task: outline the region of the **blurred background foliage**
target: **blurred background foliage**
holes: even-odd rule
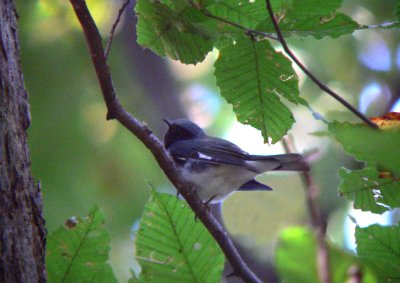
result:
[[[69,217],[75,215],[86,215],[90,207],[97,204],[104,210],[108,229],[112,238],[111,263],[122,283],[130,276],[129,270],[134,264],[132,230],[140,216],[149,194],[148,184],[167,191],[171,186],[146,148],[117,122],[105,120],[106,111],[80,26],[68,1],[40,0],[31,1],[17,0],[19,19],[23,70],[30,99],[32,120],[29,135],[33,175],[40,181],[43,192],[47,230],[51,232]],[[148,124],[161,139],[166,128],[161,118],[188,117],[206,129],[210,134],[227,138],[253,153],[274,154],[284,152],[281,145],[264,145],[259,131],[236,123],[230,106],[220,97],[212,75],[212,63],[218,51],[211,52],[204,62],[195,66],[187,66],[159,57],[136,45],[135,25],[136,19],[131,2],[120,24],[112,46],[109,62],[117,92],[127,110]],[[399,30],[372,29],[359,31],[336,39],[290,38],[289,43],[293,50],[318,77],[369,116],[380,115],[399,108],[400,84],[399,78],[400,61]],[[224,220],[233,237],[260,259],[270,262],[275,237],[282,228],[308,222],[301,179],[295,174],[273,174],[259,177],[275,189],[272,193],[236,193],[223,203]],[[359,164],[343,154],[341,147],[328,139],[314,136],[309,133],[325,129],[325,124],[315,118],[307,108],[300,106],[293,109],[297,122],[291,133],[299,152],[317,151],[312,156],[313,176],[318,187],[320,204],[328,221],[328,234],[332,241],[350,249],[354,247],[350,235],[354,234],[354,229],[346,214],[354,215],[362,226],[365,214],[349,210],[351,205],[337,194],[338,167],[358,168]],[[370,25],[396,21],[394,10],[396,0],[345,0],[340,10],[360,23]],[[334,120],[359,122],[353,115],[321,91],[299,72],[301,93],[314,110],[330,121]],[[88,5],[105,41],[122,1],[100,0],[87,0]],[[392,216],[387,213],[382,216],[366,218],[388,224]]]

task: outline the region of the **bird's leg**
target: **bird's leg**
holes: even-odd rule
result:
[[[203,203],[203,204],[208,212],[209,214],[211,210],[209,206],[210,202],[218,195],[213,195],[210,199]],[[196,214],[195,217],[195,222],[198,222],[198,218]]]
[[[205,202],[203,203],[208,211],[209,212],[210,212],[210,208],[209,205],[212,200],[217,197],[217,195],[213,195],[212,197]]]

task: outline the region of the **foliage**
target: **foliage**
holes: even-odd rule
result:
[[[366,162],[369,167],[375,167],[381,171],[390,171],[397,175],[400,175],[400,159],[397,153],[399,149],[398,142],[400,139],[400,130],[398,129],[385,131],[372,129],[362,124],[341,123],[335,122],[330,125],[329,130],[343,146],[346,152],[354,156],[357,160]]]
[[[196,64],[202,61],[210,51],[217,48],[219,55],[214,65],[215,69],[214,75],[222,96],[232,106],[238,120],[260,130],[266,142],[278,142],[295,123],[290,106],[308,104],[299,94],[298,77],[289,59],[276,49],[275,32],[265,8],[265,1],[222,0],[218,1],[182,0],[177,1],[165,0],[160,1],[138,0],[135,9],[138,16],[137,34],[139,43],[161,56],[168,57],[186,64]],[[189,208],[176,197],[153,192],[144,212],[137,238],[137,258],[143,269],[139,279],[132,278],[132,282],[180,282],[219,282],[223,265],[223,256],[217,246],[201,223],[197,223]],[[366,164],[366,168],[358,170],[341,169],[339,173],[341,180],[339,191],[341,195],[352,201],[355,208],[380,214],[400,207],[400,165],[399,150],[400,130],[383,131],[370,129],[366,125],[334,122],[329,125],[329,131],[348,153]],[[47,263],[50,282],[116,282],[113,273],[107,264],[109,245],[108,235],[102,227],[104,218],[96,207],[86,219],[80,219],[71,227],[61,227],[48,237]],[[364,277],[362,282],[399,282],[399,245],[400,241],[399,226],[382,227],[376,225],[365,228],[356,228],[357,256],[346,253],[330,244],[329,251],[331,262],[332,282],[346,282],[348,272],[353,265],[362,270]],[[356,30],[370,28],[361,25],[348,16],[337,11],[343,1],[297,0],[273,0],[272,4],[284,36],[301,38],[312,37],[317,40],[327,37],[335,38],[351,33]],[[276,254],[277,267],[284,282],[318,282],[316,265],[317,249],[314,237],[310,231],[300,228],[293,228],[282,232]],[[67,140],[76,133],[62,138]]]
[[[400,206],[400,184],[399,180],[390,176],[386,177],[380,175],[380,174],[376,169],[368,168],[351,171],[342,168],[339,173],[342,182],[339,187],[339,191],[343,196],[352,201],[355,208],[376,213],[382,213]]]
[[[109,235],[103,226],[104,222],[104,217],[99,208],[94,207],[86,218],[72,218],[67,221],[65,226],[60,227],[47,237],[47,248],[46,255],[47,269],[49,282],[116,282],[112,269],[107,263],[110,243]]]
[[[316,240],[313,232],[301,227],[292,227],[281,232],[278,242],[276,252],[276,262],[278,271],[283,282],[314,283],[319,282],[318,271],[317,267],[318,249],[316,245]],[[348,282],[351,273],[351,269],[358,269],[362,273],[364,278],[363,282],[367,283],[377,282],[374,276],[368,267],[361,265],[359,261],[355,256],[345,252],[332,245],[329,245],[329,266],[331,273],[332,282],[337,283]]]
[[[379,282],[400,282],[400,236],[400,226],[382,227],[377,225],[373,225],[366,228],[357,227],[356,231],[357,247],[359,258],[373,266],[376,273],[379,277]]]
[[[335,37],[351,33],[362,26],[347,16],[336,11],[340,6],[342,1],[338,0],[326,2],[322,1],[287,1],[282,1],[280,9],[275,13],[281,17],[280,26],[285,36],[311,36],[317,39],[321,39],[326,36]],[[274,31],[271,20],[267,19],[262,25],[262,28],[267,31],[272,32]]]
[[[167,56],[185,63],[196,63],[204,59],[205,55],[214,46],[220,50],[220,55],[215,64],[215,76],[222,95],[232,106],[238,120],[261,130],[265,141],[277,142],[291,127],[294,121],[291,111],[279,99],[284,98],[296,104],[300,103],[306,105],[305,101],[299,97],[298,80],[289,60],[263,39],[270,37],[274,32],[271,22],[266,16],[265,1],[154,1],[140,0],[135,10],[139,18],[137,28],[138,42],[143,46],[149,48],[161,56]],[[361,27],[347,16],[337,12],[342,0],[335,0],[328,3],[315,0],[309,1],[272,1],[281,25],[282,32],[286,35],[312,36],[318,39],[328,36],[335,37],[350,33]]]
[[[139,280],[141,282],[220,282],[221,275],[224,264],[224,258],[222,253],[218,246],[201,222],[195,221],[195,215],[185,202],[172,195],[164,194],[153,191],[151,197],[144,210],[136,240],[136,256],[142,268],[141,274]]]
[[[293,115],[287,107],[280,100],[281,96],[295,103],[306,103],[299,97],[298,88],[298,79],[291,66],[290,62],[284,55],[279,52],[275,52],[268,41],[254,41],[247,38],[241,38],[236,41],[234,45],[227,45],[221,49],[219,57],[215,64],[215,75],[217,78],[217,83],[221,90],[221,94],[233,107],[240,122],[249,124],[256,128],[260,129],[264,137],[270,137],[273,142],[277,142],[291,127],[294,121]]]
[[[351,171],[342,169],[340,173],[341,180],[340,191],[346,198],[352,200],[355,208],[376,213],[380,213],[400,207],[400,195],[399,176],[400,172],[399,153],[400,128],[392,126],[398,122],[397,113],[392,113],[394,117],[386,123],[392,125],[386,129],[386,125],[380,125],[380,129],[372,129],[363,124],[335,123],[330,124],[329,130],[342,145],[346,151],[360,161],[364,161],[368,167],[362,170]],[[379,282],[400,282],[400,272],[399,268],[400,256],[400,241],[399,226],[384,227],[375,225],[365,228],[357,227],[355,235],[357,246],[357,251],[361,261],[368,263],[380,278]]]
[[[201,49],[204,53],[191,56],[192,45],[188,45],[188,53],[184,55],[178,51],[177,42],[163,46],[157,42],[166,40],[160,30],[173,33],[180,27],[181,42],[190,41],[193,36],[201,38],[206,42],[219,50],[219,56],[215,63],[215,70],[214,74],[222,96],[231,104],[239,121],[253,126],[261,131],[265,141],[274,143],[280,140],[292,126],[294,119],[284,100],[303,105],[308,105],[299,95],[297,76],[292,67],[289,59],[279,52],[265,39],[274,37],[274,30],[271,20],[266,16],[265,1],[163,1],[151,3],[145,0],[139,0],[136,10],[139,15],[138,32],[138,42],[162,56],[167,55],[184,63],[192,62],[196,63],[205,56],[207,48]],[[400,163],[398,144],[400,137],[400,129],[387,131],[372,129],[366,125],[334,122],[329,125],[329,131],[343,146],[345,151],[366,164],[367,168],[355,171],[340,170],[341,182],[340,193],[354,202],[354,207],[367,211],[378,213],[400,207],[400,188],[398,182]],[[283,33],[286,37],[294,35],[300,37],[311,36],[317,39],[329,36],[335,38],[365,27],[359,24],[346,15],[335,11],[341,6],[342,0],[326,2],[317,0],[303,1],[272,1],[275,13]],[[376,226],[358,230],[356,234],[360,259],[344,253],[331,246],[329,251],[330,255],[333,282],[345,282],[348,270],[354,265],[360,266],[364,263],[371,263],[372,256],[376,258],[387,256],[387,250],[396,251],[390,255],[393,262],[398,262],[398,251],[399,235],[394,233],[399,227],[386,228]],[[315,264],[316,253],[315,240],[309,231],[301,229],[292,229],[283,233],[277,252],[277,265],[283,280],[287,282],[318,282],[317,270]],[[366,242],[365,232],[372,230],[385,244],[378,245],[374,243],[373,253],[367,253],[363,246]],[[386,279],[382,261],[371,265],[375,273]],[[143,9],[144,3],[159,11],[168,9],[168,13],[159,13],[153,22],[151,9]],[[363,282],[377,282],[369,271],[365,274]],[[389,276],[394,280],[399,273],[395,268],[391,268]],[[187,20],[195,14],[198,16],[193,21]],[[147,38],[154,38],[153,43]],[[384,241],[389,238],[397,240]]]
[[[195,22],[205,17],[191,7],[183,7],[181,11],[179,5],[177,9],[173,9],[163,4],[156,1],[152,3],[151,1],[139,1],[135,9],[137,14],[141,20],[138,23],[137,29],[138,33],[138,43],[153,50],[155,52],[162,56],[167,55],[173,59],[179,60],[184,63],[193,64],[203,60],[208,52],[212,50],[212,45],[210,41],[195,33],[190,32],[194,29],[191,21]]]
[[[292,126],[294,119],[289,109],[279,99],[284,98],[292,102],[306,104],[299,96],[297,76],[292,68],[289,60],[279,52],[275,51],[267,41],[260,41],[256,34],[234,31],[240,26],[244,29],[251,29],[261,25],[266,19],[266,13],[264,1],[247,2],[237,1],[209,1],[205,2],[181,1],[170,3],[143,1],[138,1],[136,8],[139,19],[137,28],[138,42],[144,46],[151,49],[161,56],[167,55],[184,63],[196,63],[202,60],[207,52],[214,46],[220,48],[220,56],[215,65],[216,69],[215,75],[222,94],[227,101],[232,104],[239,121],[250,125],[261,130],[265,140],[271,139],[273,143],[277,142]],[[327,24],[330,20],[323,22],[320,18],[318,23],[307,25],[311,18],[317,19],[321,11],[313,8],[309,14],[306,9],[297,13],[296,3],[282,3],[280,14],[284,10],[288,12],[283,30],[298,29],[296,16],[301,15],[303,29],[310,33],[314,32],[321,37],[328,34],[320,32],[320,26]],[[339,5],[323,5],[325,14],[331,14],[337,9]],[[345,33],[334,23],[330,30],[338,36]],[[314,2],[305,8],[315,7]],[[265,31],[272,32],[271,26]],[[276,0],[274,6],[279,6]],[[210,31],[211,26],[215,29]]]

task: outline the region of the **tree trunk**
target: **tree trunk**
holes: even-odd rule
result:
[[[45,235],[44,220],[42,214],[42,198],[40,188],[35,185],[30,169],[30,158],[27,140],[27,129],[30,123],[28,99],[23,80],[23,76],[21,71],[16,11],[12,0],[1,0],[0,5],[0,282],[46,282],[45,259]]]

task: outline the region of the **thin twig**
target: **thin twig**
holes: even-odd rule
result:
[[[317,243],[317,266],[319,278],[322,283],[329,283],[332,281],[331,279],[329,263],[329,253],[327,244],[325,240],[326,228],[326,224],[318,207],[316,199],[318,194],[318,189],[313,180],[312,176],[310,172],[304,172],[302,175],[302,179],[304,186],[305,190],[307,209],[308,207],[311,222],[315,235]],[[285,138],[281,140],[286,152],[289,153],[298,152],[295,148],[294,144],[290,138]]]
[[[121,17],[124,11],[129,4],[130,2],[130,0],[125,0],[119,11],[116,19],[114,23],[110,32],[109,37],[105,50],[105,57],[107,61],[108,57],[111,47],[114,35],[116,28],[119,23],[121,19]]]
[[[327,86],[316,78],[300,61],[289,48],[283,36],[278,23],[275,18],[270,0],[266,0],[266,4],[269,15],[273,24],[279,40],[285,52],[296,64],[320,89],[332,96],[335,99],[352,112],[368,125],[373,128],[378,128],[376,124],[372,122],[364,115],[355,108],[339,95],[332,90]]]
[[[108,66],[107,66],[105,54],[101,44],[101,39],[96,26],[88,10],[84,0],[70,0],[79,21],[80,21],[92,59],[106,105],[108,110],[107,119],[116,119],[140,140],[152,153],[161,168],[169,179],[186,200],[195,213],[212,235],[220,246],[226,257],[233,267],[235,271],[235,275],[241,278],[246,282],[257,282],[261,283],[261,281],[247,266],[240,256],[228,234],[204,206],[196,191],[192,187],[192,185],[182,178],[175,163],[165,149],[162,143],[151,131],[146,124],[139,121],[123,108],[115,92]]]

